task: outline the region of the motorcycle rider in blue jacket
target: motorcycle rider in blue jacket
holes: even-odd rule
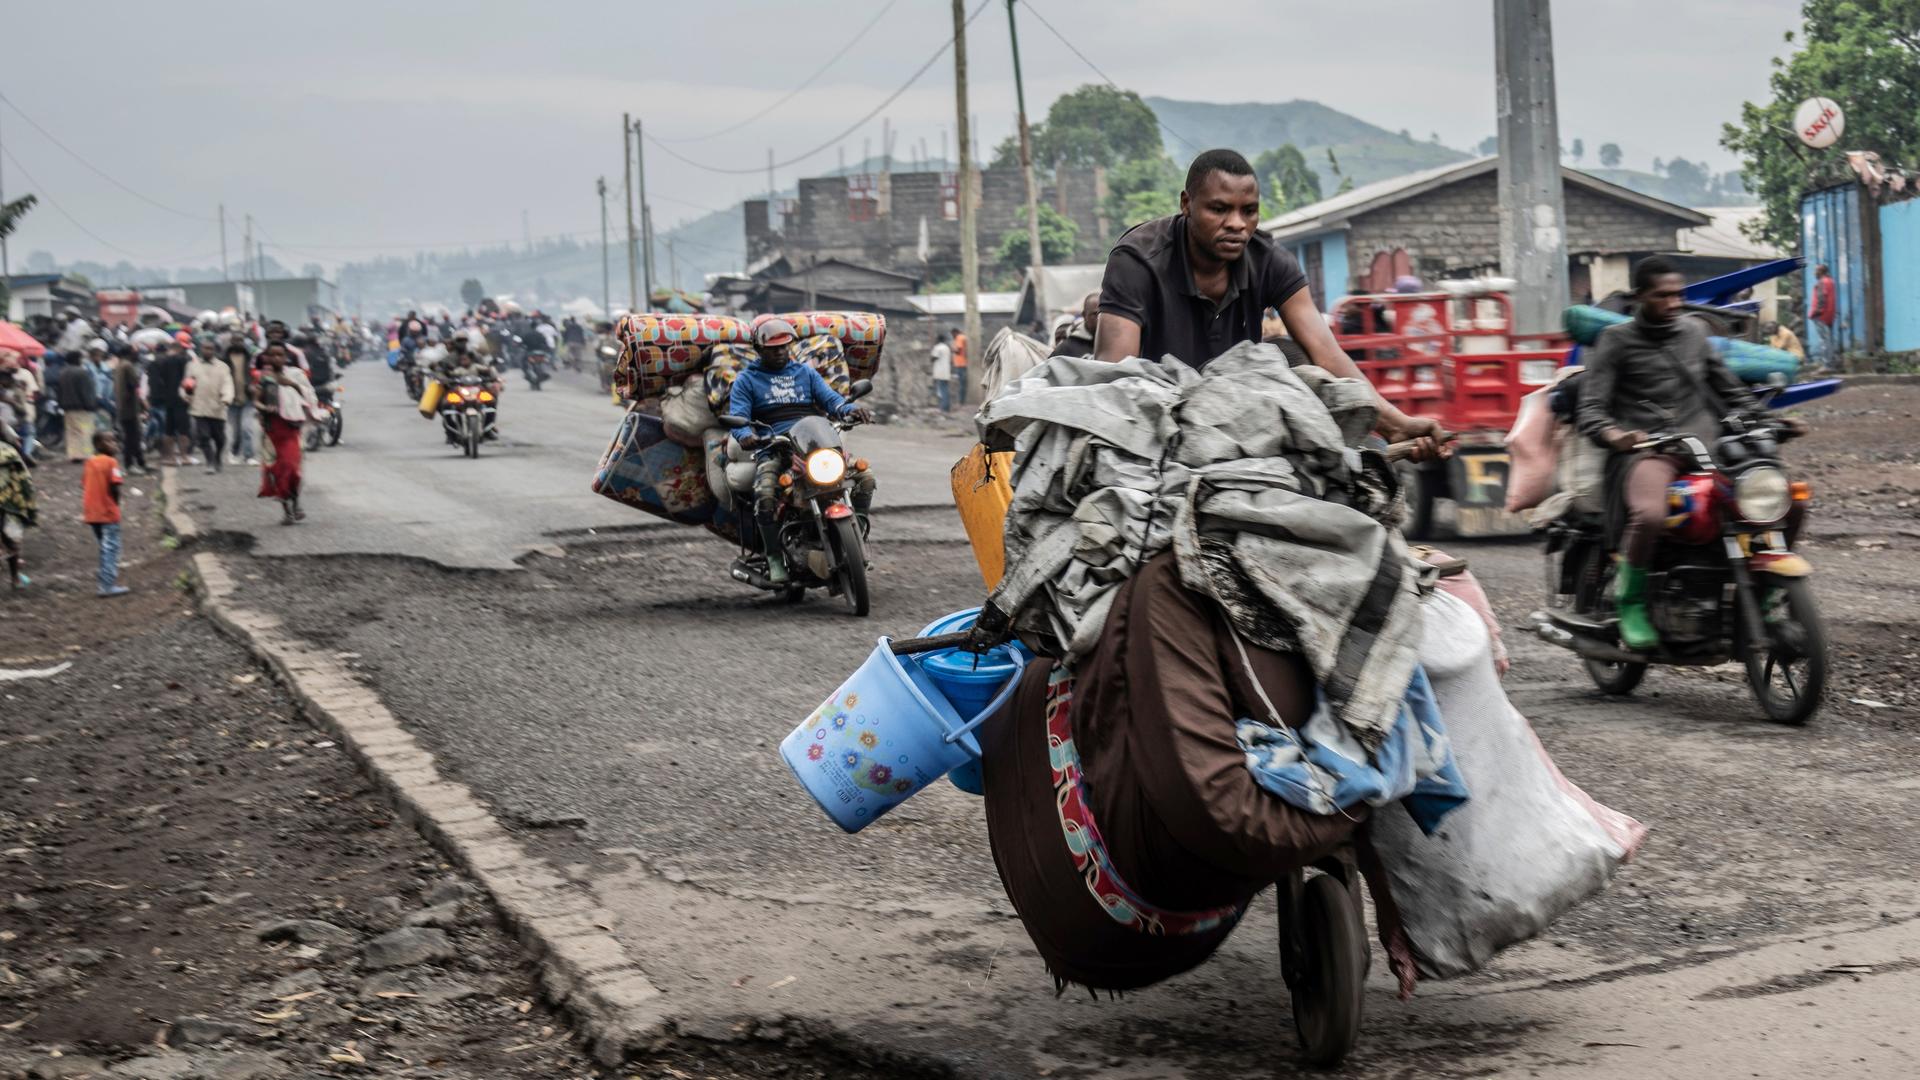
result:
[[[837,393],[812,366],[790,360],[789,351],[797,336],[791,322],[778,318],[765,320],[754,331],[757,358],[738,373],[731,388],[726,414],[751,420],[765,428],[741,431],[735,437],[742,449],[755,451],[756,461],[753,484],[755,522],[768,560],[768,579],[775,585],[785,584],[787,576],[775,515],[779,494],[778,479],[785,462],[765,448],[771,436],[783,435],[804,417],[823,413],[836,420],[871,421],[871,413]],[[856,511],[864,517],[873,490],[869,480],[863,493],[857,484],[854,497]]]

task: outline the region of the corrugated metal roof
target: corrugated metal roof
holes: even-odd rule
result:
[[[1345,226],[1348,220],[1361,214],[1498,168],[1498,156],[1489,156],[1445,165],[1366,185],[1264,221],[1260,227],[1276,239],[1290,239]],[[1710,221],[1704,213],[1634,191],[1562,165],[1562,180],[1656,213],[1663,213],[1699,227]]]
[[[924,314],[939,316],[956,316],[965,314],[964,293],[940,293],[936,294],[911,294],[907,298],[914,309]],[[978,294],[978,309],[982,314],[1011,315],[1016,309],[1021,294],[1013,292],[984,292]]]
[[[1742,226],[1763,216],[1764,207],[1737,207],[1702,208],[1701,212],[1711,218],[1707,225],[1681,230],[1677,244],[1682,253],[1698,256],[1759,261],[1765,261],[1784,257],[1785,253],[1770,245],[1751,240],[1742,231]]]

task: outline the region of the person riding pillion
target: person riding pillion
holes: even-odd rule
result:
[[[767,559],[769,581],[782,585],[787,578],[775,517],[779,493],[778,480],[783,464],[768,448],[769,437],[784,434],[804,417],[823,414],[838,420],[871,421],[871,412],[840,395],[809,365],[792,361],[788,355],[797,333],[790,322],[778,318],[765,320],[754,331],[757,358],[740,371],[732,385],[726,414],[754,421],[765,428],[743,429],[733,437],[741,449],[755,452],[756,465],[753,483],[755,521]],[[865,519],[874,489],[870,483],[856,483],[851,498],[856,513]]]
[[[1648,569],[1668,513],[1667,488],[1690,463],[1641,450],[1651,431],[1694,436],[1712,451],[1726,416],[1737,415],[1749,426],[1770,425],[1766,411],[1710,343],[1707,323],[1682,311],[1686,279],[1669,260],[1656,256],[1641,261],[1632,273],[1636,305],[1633,321],[1607,328],[1585,355],[1576,421],[1580,435],[1610,450],[1606,474],[1610,526],[1619,532],[1616,601],[1622,643],[1636,652],[1658,648],[1659,637],[1647,609]],[[1797,417],[1780,420],[1788,435],[1804,434],[1806,427]]]

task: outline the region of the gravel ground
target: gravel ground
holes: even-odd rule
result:
[[[258,559],[244,565],[242,592],[286,611],[291,628],[353,661],[453,775],[472,785],[566,874],[607,890],[644,930],[641,955],[679,1008],[720,1018],[836,1008],[819,997],[857,985],[873,1041],[945,1055],[965,1072],[1013,1075],[1134,1060],[1221,1074],[1290,1060],[1269,929],[1253,919],[1204,970],[1116,1005],[1051,1000],[993,878],[974,803],[949,790],[930,792],[854,839],[824,823],[769,748],[883,633],[908,634],[933,617],[979,601],[979,577],[948,511],[882,515],[876,526],[875,618],[855,621],[819,598],[789,609],[725,580],[726,547],[687,530],[578,540],[512,574],[459,572],[397,558]],[[1406,1006],[1376,986],[1356,1070],[1465,1077],[1540,1056],[1558,1026],[1607,1008],[1605,996],[1574,1006],[1501,1014],[1502,984],[1540,978],[1571,994],[1617,981],[1616,1001],[1661,994],[1661,973],[1787,942],[1920,918],[1910,866],[1920,859],[1912,735],[1920,664],[1919,456],[1908,442],[1920,387],[1858,387],[1804,410],[1817,433],[1789,451],[1790,464],[1816,485],[1818,508],[1806,547],[1835,648],[1834,694],[1815,725],[1793,730],[1759,721],[1738,669],[1656,672],[1630,701],[1599,697],[1572,656],[1523,635],[1519,624],[1541,602],[1539,552],[1526,540],[1446,544],[1471,559],[1505,625],[1517,661],[1506,687],[1571,778],[1654,828],[1647,848],[1610,889],[1480,976],[1433,988]],[[1599,1043],[1575,1042],[1552,1063],[1590,1059]]]
[[[0,599],[0,669],[73,665],[54,677],[0,683],[0,1069],[0,1076],[242,1080],[259,1077],[371,1076],[468,1078],[861,1076],[830,1055],[749,1042],[696,1046],[613,1071],[597,1069],[535,991],[530,966],[480,893],[394,815],[341,749],[304,721],[283,689],[193,610],[181,586],[185,555],[162,546],[148,481],[136,480],[127,495],[126,598],[105,602],[92,596],[92,537],[77,523],[77,472],[53,464],[39,471],[44,527],[28,534],[30,593]]]

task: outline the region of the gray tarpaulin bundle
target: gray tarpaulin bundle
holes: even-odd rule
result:
[[[1187,587],[1217,599],[1243,636],[1270,649],[1298,652],[1308,661],[1334,715],[1369,747],[1376,747],[1396,718],[1417,657],[1419,596],[1431,585],[1433,570],[1413,559],[1397,530],[1398,495],[1382,457],[1352,449],[1371,431],[1376,417],[1372,393],[1363,380],[1335,378],[1318,367],[1291,368],[1275,346],[1243,342],[1198,371],[1176,360],[1129,359],[1118,364],[1058,356],[1009,386],[979,413],[984,441],[1017,449],[1005,538],[1008,572],[989,600],[1028,642],[1047,655],[1084,656],[1097,640],[1116,590],[1147,558],[1173,547]]]

